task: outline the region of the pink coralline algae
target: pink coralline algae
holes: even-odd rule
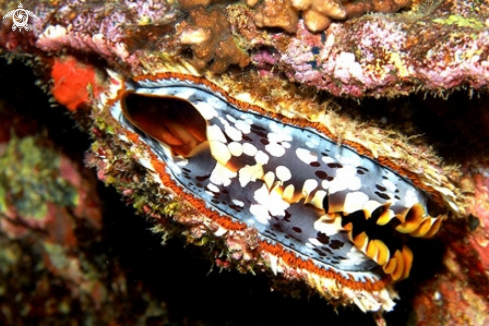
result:
[[[335,95],[363,96],[367,95],[372,96],[408,94],[416,90],[428,90],[442,93],[448,90],[463,86],[478,89],[486,87],[489,76],[489,65],[486,54],[489,44],[489,38],[482,24],[469,27],[460,27],[456,25],[443,25],[442,19],[427,21],[422,31],[413,28],[414,22],[406,23],[373,16],[370,20],[362,19],[355,24],[333,24],[325,34],[315,36],[312,42],[304,43],[303,38],[311,39],[310,33],[304,29],[298,31],[297,38],[290,42],[277,63],[287,65],[286,72],[290,79],[325,90]],[[445,39],[448,43],[440,43],[438,39]]]
[[[261,52],[273,49],[275,56],[274,68],[279,67],[286,73],[290,80],[315,87],[337,96],[395,96],[420,91],[428,91],[442,94],[461,87],[475,89],[484,89],[489,79],[489,64],[487,58],[489,39],[487,32],[489,17],[487,5],[479,2],[473,4],[474,8],[469,8],[458,2],[447,1],[441,7],[439,1],[429,1],[425,3],[413,6],[412,10],[399,13],[395,15],[368,15],[341,23],[335,22],[324,32],[316,34],[310,32],[303,23],[299,23],[297,34],[293,37],[276,34],[272,38],[261,41],[266,47],[253,52],[252,58],[257,66],[268,70],[269,62],[261,59]],[[256,37],[249,42],[257,42]]]
[[[174,19],[175,12],[166,4],[141,1],[128,1],[115,4],[102,2],[86,4],[82,3],[78,4],[60,3],[58,9],[52,14],[57,23],[54,24],[43,20],[52,16],[41,16],[40,19],[34,21],[35,30],[39,33],[35,46],[45,51],[58,51],[69,48],[85,52],[92,52],[108,60],[113,60],[136,66],[139,62],[136,55],[128,52],[127,46],[122,40],[125,36],[123,27],[133,25],[142,25],[158,23],[165,23]],[[12,48],[18,40],[14,39],[6,42],[5,47]],[[53,9],[40,5],[39,10],[49,11]]]
[[[396,14],[366,15],[340,22],[333,22],[327,30],[316,34],[309,32],[302,21],[297,24],[298,30],[294,35],[254,25],[252,9],[234,4],[227,5],[229,21],[229,32],[240,50],[228,53],[236,58],[227,60],[245,66],[244,61],[238,57],[246,50],[250,52],[257,68],[268,69],[269,64],[260,60],[260,52],[273,50],[275,54],[274,73],[279,69],[292,81],[312,86],[339,96],[393,96],[420,91],[442,94],[461,87],[466,87],[476,90],[487,86],[489,66],[486,55],[489,44],[489,38],[486,32],[489,17],[487,5],[481,2],[473,2],[470,7],[463,2],[413,1],[410,7]],[[4,18],[0,41],[1,46],[13,52],[33,46],[44,51],[60,51],[67,49],[96,54],[116,65],[130,66],[133,71],[140,71],[142,66],[150,64],[145,56],[149,55],[152,61],[156,60],[155,51],[171,56],[186,57],[186,46],[180,47],[180,41],[189,39],[174,28],[186,20],[185,15],[170,5],[124,2],[116,4],[86,4],[72,5],[63,2],[51,8],[46,4],[34,5],[40,14],[38,19],[32,19],[33,31],[23,37],[11,31],[9,20]],[[139,38],[143,33],[152,42],[141,45]],[[198,51],[214,51],[210,47]],[[159,30],[161,34],[153,34]]]

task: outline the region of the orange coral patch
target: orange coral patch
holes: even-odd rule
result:
[[[69,110],[74,111],[82,104],[90,102],[93,96],[95,97],[99,95],[101,88],[96,81],[96,72],[93,66],[82,64],[72,57],[68,57],[68,58],[55,61],[51,74],[54,81],[54,85],[51,91],[57,101],[68,108]]]

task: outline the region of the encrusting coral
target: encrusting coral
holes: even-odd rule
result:
[[[325,30],[335,20],[344,20],[348,18],[356,17],[368,12],[372,12],[391,13],[396,12],[410,4],[412,0],[362,0],[358,1],[324,0],[246,0],[245,3],[250,7],[255,9],[253,19],[256,25],[261,28],[279,28],[289,33],[295,33],[297,30],[297,25],[301,16],[308,30],[312,32],[319,32]],[[210,6],[219,1],[205,0],[180,0],[180,5],[183,10],[188,10]]]
[[[240,49],[230,32],[230,26],[227,20],[225,11],[217,7],[208,11],[201,6],[189,12],[190,18],[186,21],[184,21],[177,27],[181,34],[180,39],[181,44],[189,46],[193,54],[192,62],[197,69],[204,69],[208,63],[212,62],[210,66],[210,70],[215,73],[221,73],[225,71],[229,65],[236,64],[242,68],[247,66],[250,61],[248,54],[242,49]]]
[[[370,12],[391,13],[396,12],[401,9],[407,7],[413,1],[409,0],[364,0],[360,1],[347,1],[343,3],[348,18],[359,16],[365,13]]]
[[[258,7],[254,17],[255,24],[260,28],[265,27],[277,27],[282,29],[287,32],[292,33],[296,32],[297,28],[297,24],[299,20],[298,14],[291,2],[287,1],[264,0]]]
[[[299,19],[298,12],[302,12],[302,16],[305,25],[311,32],[319,32],[325,30],[335,20],[342,20],[353,17],[359,16],[367,12],[376,12],[389,13],[396,12],[410,4],[411,0],[370,0],[354,1],[326,0],[264,0],[259,5],[257,0],[246,0],[247,6],[254,7],[258,4],[254,18],[256,25],[260,27],[276,27],[281,28],[290,33],[296,32]]]

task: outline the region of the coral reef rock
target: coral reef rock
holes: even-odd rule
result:
[[[94,169],[99,180],[115,188],[129,206],[150,223],[153,235],[164,242],[175,236],[198,247],[218,268],[269,276],[272,288],[292,297],[319,295],[336,308],[353,305],[357,311],[374,312],[376,324],[408,317],[419,324],[450,324],[451,319],[477,326],[488,322],[484,314],[488,306],[488,139],[489,5],[483,1],[432,0],[292,1],[267,0],[246,2],[189,0],[178,2],[82,2],[50,1],[0,2],[0,55],[5,62],[21,62],[36,75],[36,85],[76,122],[78,129],[90,137],[86,157],[71,157],[55,150],[56,146],[69,147],[71,139],[51,136],[74,128],[65,121],[38,126],[43,110],[33,110],[35,100],[22,93],[33,115],[18,115],[20,89],[12,90],[8,81],[23,79],[5,68],[0,74],[9,101],[0,100],[0,240],[8,249],[1,261],[19,253],[16,240],[31,243],[27,260],[40,258],[49,277],[61,277],[64,296],[54,303],[57,313],[65,312],[73,296],[81,310],[89,306],[100,312],[109,302],[127,298],[125,270],[104,270],[105,253],[94,250],[104,244],[100,202],[92,180],[82,173],[81,162]],[[152,312],[164,321],[166,312],[141,285],[147,305],[135,318],[145,321]],[[7,323],[19,320],[17,305],[8,304]],[[36,284],[41,300],[52,288],[50,280]],[[4,267],[12,274],[19,268],[32,268],[33,264],[11,264]],[[99,321],[118,323],[109,311]],[[86,233],[99,234],[92,244]],[[0,296],[9,285],[2,279]]]

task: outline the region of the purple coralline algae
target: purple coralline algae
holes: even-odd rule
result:
[[[353,97],[370,96],[393,96],[411,93],[417,91],[429,91],[442,94],[459,87],[467,87],[473,89],[482,89],[486,87],[489,74],[489,65],[486,54],[489,43],[489,38],[484,21],[477,20],[468,25],[457,25],[457,21],[468,20],[462,16],[451,15],[445,18],[404,22],[400,14],[394,18],[375,16],[344,24],[333,23],[324,34],[313,36],[304,28],[299,28],[298,35],[277,56],[276,65],[285,66],[284,70],[289,79],[324,90],[338,96],[348,95]],[[422,25],[423,30],[415,28]]]
[[[299,19],[292,34],[256,26],[253,20],[254,9],[236,4],[213,7],[228,15],[229,27],[212,32],[213,38],[218,39],[220,35],[232,34],[238,48],[231,50],[235,57],[228,59],[232,65],[246,51],[251,54],[255,67],[270,70],[270,61],[261,61],[260,52],[273,50],[274,56],[273,73],[283,72],[291,81],[312,86],[338,96],[398,96],[420,91],[441,95],[459,88],[482,89],[487,86],[488,74],[487,48],[489,44],[487,4],[475,1],[469,6],[465,2],[447,1],[413,1],[411,5],[395,14],[370,14],[342,21],[334,21],[324,32],[311,33]],[[150,61],[157,61],[157,55],[186,57],[187,44],[192,44],[192,52],[198,47],[200,53],[222,52],[202,34],[204,30],[197,25],[192,29],[192,21],[185,22],[184,13],[174,4],[137,2],[74,4],[59,1],[56,5],[32,3],[31,7],[36,8],[38,19],[29,18],[33,25],[32,31],[23,37],[11,30],[11,20],[3,19],[0,43],[4,49],[14,52],[29,47],[50,52],[67,49],[96,54],[112,63],[130,67],[133,73],[142,71],[142,66],[149,70]],[[176,28],[182,21],[190,27],[180,29]],[[143,35],[149,40],[145,44],[138,38]],[[243,57],[239,62],[240,66],[246,64]],[[5,11],[14,9],[12,3]],[[26,8],[31,4],[26,2]]]

